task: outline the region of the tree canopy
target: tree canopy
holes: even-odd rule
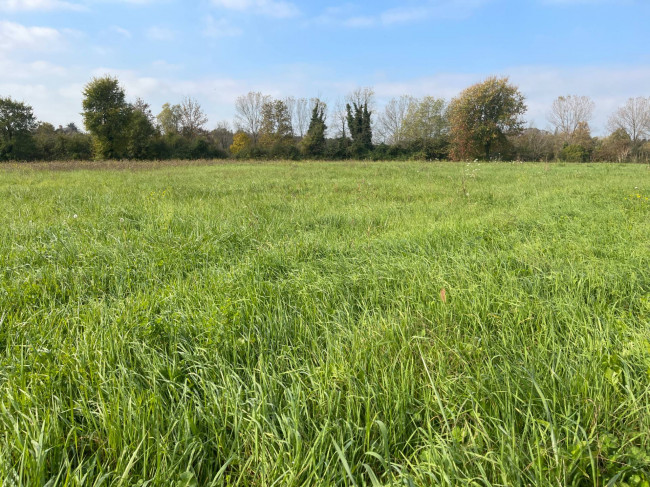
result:
[[[452,136],[452,157],[456,159],[468,159],[481,158],[490,159],[495,148],[502,148],[508,143],[506,136],[518,134],[523,130],[524,124],[522,116],[526,111],[525,99],[516,86],[509,84],[508,78],[490,77],[484,81],[476,84],[464,90],[458,97],[453,99],[449,108],[449,117]]]
[[[125,156],[127,141],[127,126],[130,120],[131,108],[126,101],[125,93],[116,78],[107,76],[92,79],[83,89],[83,118],[85,127],[93,137],[96,155],[99,158],[120,158]]]
[[[14,158],[20,158],[22,151],[25,139],[30,137],[31,133],[37,126],[32,107],[22,102],[15,101],[10,98],[0,98],[0,160]]]
[[[321,157],[325,154],[326,144],[325,133],[327,129],[325,121],[325,114],[326,106],[321,100],[315,99],[313,105],[311,118],[308,130],[302,142],[303,153],[310,157]]]

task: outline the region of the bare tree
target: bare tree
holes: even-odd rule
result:
[[[155,118],[152,112],[150,105],[142,99],[138,97],[135,102],[132,106],[134,110],[139,112],[143,114],[152,125],[156,124],[155,123]]]
[[[217,123],[216,128],[213,130],[212,134],[220,149],[227,150],[233,142],[233,132],[228,121],[221,121]]]
[[[538,129],[532,126],[526,129],[522,133],[511,138],[511,140],[517,152],[518,157],[527,160],[538,161],[543,160],[547,161],[553,157],[554,149],[554,135],[547,131]]]
[[[181,132],[191,137],[196,137],[208,121],[206,114],[203,111],[198,101],[188,96],[184,98],[180,106],[179,119]]]
[[[366,105],[369,111],[374,111],[375,107],[375,94],[374,90],[370,87],[361,87],[356,89],[350,93],[346,97],[345,102],[351,105],[363,106]]]
[[[236,116],[235,120],[238,128],[248,133],[252,137],[253,144],[257,144],[260,129],[262,121],[262,109],[265,103],[271,98],[259,92],[250,92],[246,95],[238,97],[235,103]]]
[[[568,138],[573,137],[581,123],[588,123],[592,117],[595,106],[594,102],[587,96],[568,95],[558,97],[553,103],[548,119],[555,128],[558,133]]]
[[[296,134],[303,138],[307,132],[309,126],[310,118],[313,107],[313,103],[304,98],[297,99],[293,108],[294,114],[294,127],[296,131]]]
[[[383,112],[379,115],[377,123],[376,132],[381,140],[390,144],[399,145],[403,140],[403,126],[408,112],[411,105],[417,102],[415,98],[409,95],[403,95],[398,98],[392,98],[386,105]]]
[[[333,121],[332,131],[333,130],[336,137],[340,138],[344,138],[348,136],[347,125],[347,112],[345,106],[345,101],[339,98],[334,105],[332,109],[331,117]]]
[[[650,98],[637,97],[628,99],[625,105],[621,107],[610,117],[609,126],[611,132],[621,129],[625,131],[634,143],[650,135]]]

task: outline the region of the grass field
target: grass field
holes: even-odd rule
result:
[[[142,486],[275,485],[650,486],[650,168],[640,165],[389,163],[286,163],[169,166],[66,171],[64,166],[0,167],[0,485]]]

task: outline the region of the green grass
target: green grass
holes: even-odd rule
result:
[[[388,163],[254,163],[158,168],[51,171],[46,167],[0,168],[0,484],[4,486],[285,485],[500,485],[649,486],[650,463],[650,169],[639,165]]]

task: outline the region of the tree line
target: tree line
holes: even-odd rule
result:
[[[521,91],[506,78],[491,77],[466,89],[450,101],[432,96],[416,97],[405,95],[391,99],[381,111],[377,111],[374,91],[370,88],[359,88],[329,107],[324,100],[288,97],[281,100],[255,91],[236,98],[234,124],[221,122],[212,130],[207,129],[208,118],[197,100],[187,96],[177,104],[166,103],[156,116],[148,103],[140,99],[128,103],[125,91],[117,78],[107,76],[92,79],[84,88],[82,110],[85,132],[72,123],[64,127],[37,121],[29,104],[0,96],[0,160],[181,159],[232,158],[287,159],[321,159],[508,160],[539,161],[560,160],[574,162],[601,161],[648,161],[650,157],[650,97],[631,98],[610,116],[607,136],[593,138],[589,124],[596,104],[589,98],[575,95],[559,96],[552,104],[547,118],[553,130],[543,130],[525,125],[526,101]]]

